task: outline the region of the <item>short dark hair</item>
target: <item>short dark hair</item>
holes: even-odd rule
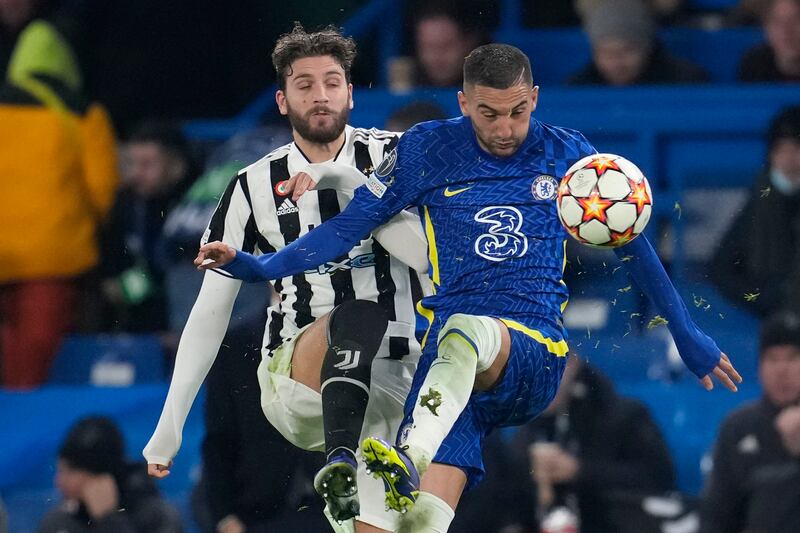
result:
[[[295,22],[292,31],[281,36],[277,41],[271,57],[278,77],[278,84],[281,90],[286,90],[286,79],[291,73],[291,66],[296,60],[308,57],[325,56],[332,56],[343,69],[345,73],[346,80],[349,84],[351,80],[351,68],[356,55],[356,43],[352,38],[343,36],[337,27],[331,25],[312,33],[308,33],[299,22]]]
[[[791,106],[782,109],[772,120],[769,127],[767,136],[768,146],[770,150],[774,147],[777,142],[784,139],[790,139],[800,143],[800,106]]]
[[[760,350],[762,354],[767,349],[773,346],[784,345],[791,345],[800,348],[800,316],[793,312],[789,311],[782,311],[768,318],[763,324],[761,328],[760,339]]]
[[[478,85],[498,89],[506,89],[521,81],[533,85],[532,71],[529,59],[520,49],[509,45],[492,43],[475,48],[466,58],[464,65],[464,85]]]
[[[184,159],[189,159],[189,147],[188,142],[178,123],[170,120],[154,119],[145,119],[135,125],[131,133],[128,138],[128,143],[153,143],[162,147],[162,149]]]
[[[106,416],[88,416],[75,423],[70,429],[58,453],[59,457],[69,463],[71,467],[95,473],[106,473],[119,474],[125,462],[125,445],[123,436],[115,422]]]

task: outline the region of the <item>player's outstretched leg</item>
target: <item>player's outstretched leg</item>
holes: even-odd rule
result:
[[[502,350],[502,332],[496,320],[489,317],[455,314],[446,321],[439,334],[437,341],[437,356],[429,368],[421,387],[412,414],[411,426],[404,437],[401,449],[390,446],[379,439],[367,439],[362,444],[362,451],[368,466],[375,477],[380,477],[385,483],[387,505],[399,511],[409,511],[414,504],[419,485],[419,478],[424,474],[439,448],[467,404],[476,382],[476,376],[489,369]]]
[[[386,503],[392,509],[404,513],[412,508],[419,494],[420,480],[417,469],[405,453],[400,449],[391,445],[379,438],[368,438],[363,441],[361,448],[367,467],[367,472],[377,479],[381,479],[384,484],[386,495]]]
[[[353,300],[337,306],[331,313],[328,320],[328,350],[323,361],[320,377],[326,452],[326,465],[316,474],[314,482],[315,490],[323,497],[333,518],[339,521],[345,521],[359,514],[358,491],[356,481],[357,463],[355,457],[369,396],[371,365],[378,351],[388,325],[388,319],[384,310],[376,302]]]

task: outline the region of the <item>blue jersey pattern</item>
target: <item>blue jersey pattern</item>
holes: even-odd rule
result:
[[[409,130],[369,179],[367,185],[358,189],[346,210],[277,253],[255,257],[240,252],[226,270],[240,279],[277,279],[309,269],[344,254],[365,235],[409,205],[418,206],[428,240],[429,272],[436,292],[418,305],[422,326],[418,329],[424,349],[406,405],[406,421],[400,432],[414,424],[411,417],[422,382],[436,354],[436,338],[441,327],[454,312],[500,318],[511,332],[511,353],[502,379],[491,391],[474,393],[437,453],[435,461],[459,466],[467,472],[470,487],[482,477],[481,442],[497,426],[522,424],[545,408],[556,392],[564,366],[567,349],[561,313],[569,295],[563,281],[565,233],[556,214],[556,189],[559,179],[576,160],[596,152],[580,133],[531,120],[529,134],[514,156],[497,158],[480,148],[468,118],[422,123]],[[707,375],[717,364],[721,354],[714,341],[697,328],[645,236],[615,250],[617,254],[630,254],[627,266],[635,280],[665,316],[683,359],[698,378]]]
[[[513,321],[514,327],[534,329],[556,344],[565,337],[560,315],[569,295],[561,277],[565,263],[564,246],[566,235],[556,213],[556,189],[560,178],[574,162],[596,151],[580,133],[531,119],[529,134],[514,156],[503,158],[495,157],[480,148],[468,117],[461,118],[423,123],[406,132],[398,145],[394,167],[376,171],[386,188],[380,198],[367,188],[358,189],[353,202],[362,213],[376,221],[382,221],[408,205],[418,205],[429,243],[429,273],[436,293],[424,299],[418,309],[425,319],[420,337],[429,326],[428,338],[432,337],[447,317],[454,313],[493,316]]]

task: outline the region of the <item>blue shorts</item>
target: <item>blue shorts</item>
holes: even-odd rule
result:
[[[551,402],[555,396],[568,358],[557,356],[549,352],[546,346],[525,333],[509,328],[511,347],[508,362],[501,381],[491,390],[473,393],[464,409],[434,457],[434,462],[457,466],[467,474],[467,490],[477,484],[484,476],[482,453],[483,440],[497,427],[523,425],[540,414]],[[412,423],[412,416],[425,377],[436,356],[436,342],[428,342],[425,347],[406,402],[404,411],[405,417],[400,429],[398,436]]]

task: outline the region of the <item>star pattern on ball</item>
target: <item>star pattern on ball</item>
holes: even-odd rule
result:
[[[607,209],[613,205],[614,201],[602,199],[596,191],[585,198],[577,198],[583,209],[583,214],[582,221],[585,222],[595,219],[606,224],[607,220]]]
[[[558,192],[559,197],[561,197],[570,194],[569,186],[568,184],[570,177],[571,179],[572,174],[567,174],[562,180],[559,187]]]
[[[565,228],[571,236],[579,241],[583,242],[583,240],[580,236],[578,229],[578,227],[571,227],[565,226]]]
[[[628,198],[630,202],[636,205],[637,209],[637,215],[641,214],[645,205],[651,205],[652,201],[648,193],[644,182],[636,182],[632,180],[629,180],[632,191]]]
[[[634,234],[633,227],[630,227],[625,231],[621,233],[611,231],[611,240],[614,247],[621,246],[628,243],[634,239],[638,235]]]
[[[620,167],[612,159],[602,156],[596,158],[592,161],[586,165],[586,168],[594,168],[596,173],[598,177],[602,176],[607,170],[612,170],[621,171]]]

